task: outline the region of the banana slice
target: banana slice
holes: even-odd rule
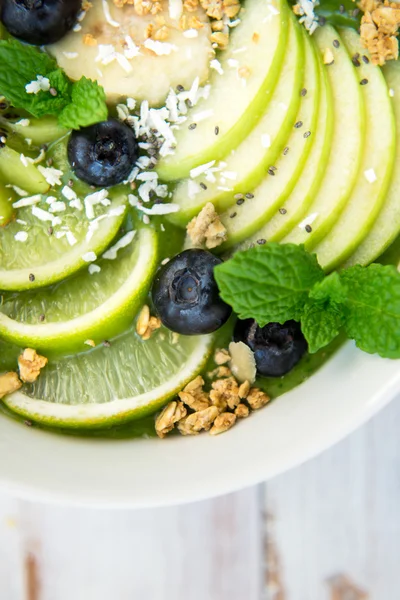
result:
[[[110,0],[94,0],[81,23],[60,41],[47,48],[71,79],[76,80],[83,76],[96,80],[104,87],[109,101],[114,102],[127,97],[149,101],[150,105],[158,105],[164,102],[170,88],[180,85],[189,88],[197,76],[203,82],[208,79],[209,65],[213,52],[210,40],[211,29],[209,20],[202,8],[187,12],[180,0],[136,0],[119,8]],[[122,4],[121,0],[117,0],[115,4]]]

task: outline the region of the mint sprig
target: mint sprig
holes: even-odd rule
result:
[[[314,255],[308,254],[303,247],[290,244],[284,245],[272,243],[235,254],[231,259],[215,267],[215,277],[219,287],[221,296],[241,318],[254,318],[261,327],[272,321],[282,323],[293,318],[300,322],[311,353],[315,352],[332,341],[343,327],[347,334],[363,351],[389,358],[400,358],[400,274],[395,267],[373,264],[367,267],[356,266],[325,276]]]
[[[67,128],[78,129],[106,119],[108,113],[105,94],[103,88],[98,83],[84,77],[76,83],[72,83],[67,77],[63,70],[58,67],[56,61],[46,53],[32,46],[25,45],[16,40],[0,40],[0,92],[16,109],[23,109],[33,116],[39,118],[46,115],[58,115],[60,124]],[[41,91],[29,94],[26,90],[26,85],[37,80],[38,76],[46,77],[50,82],[51,91]]]

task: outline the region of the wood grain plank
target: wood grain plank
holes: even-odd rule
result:
[[[366,598],[373,600],[399,600],[400,566],[400,399],[392,403],[369,423],[342,442],[315,459],[296,469],[274,479],[265,486],[267,530],[267,536],[280,565],[278,592],[275,583],[266,586],[268,600],[360,600]]]
[[[113,598],[124,600],[147,598],[154,600],[244,600],[259,600],[262,587],[260,505],[258,490],[254,488],[239,493],[192,505],[165,509],[137,511],[96,511],[43,506],[19,502],[19,527],[23,547],[35,566],[36,596],[27,590],[24,600],[106,600]],[[0,598],[15,599],[3,594],[3,583],[0,578]]]

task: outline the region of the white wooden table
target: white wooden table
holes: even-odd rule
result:
[[[400,600],[400,397],[368,424],[341,443],[310,462],[261,486],[217,499],[183,507],[153,510],[113,512],[43,506],[0,496],[0,600],[378,600]]]

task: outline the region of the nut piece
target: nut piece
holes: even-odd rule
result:
[[[249,392],[246,399],[251,408],[255,410],[259,409],[266,405],[270,401],[270,397],[261,390],[257,388],[252,388]]]
[[[213,423],[215,421],[219,414],[217,407],[211,406],[207,408],[189,415],[178,423],[178,429],[182,435],[196,435],[202,430],[208,431]]]
[[[250,390],[251,386],[249,381],[247,380],[240,385],[238,394],[240,399],[246,399]]]
[[[10,372],[0,375],[0,398],[1,398],[16,391],[21,388],[22,384],[16,372]]]
[[[227,363],[231,360],[231,357],[229,353],[226,349],[217,349],[215,352],[214,357],[214,361],[218,366],[223,365]]]
[[[186,409],[182,402],[176,401],[172,401],[166,405],[162,411],[157,417],[155,427],[157,435],[161,438],[164,438],[174,427],[175,423],[179,421],[185,417],[187,413]]]
[[[210,403],[207,394],[203,390],[204,382],[203,377],[199,376],[187,384],[183,391],[179,393],[179,396],[182,401],[194,411],[201,411],[209,407]]]
[[[207,376],[211,379],[229,377],[233,376],[231,371],[228,367],[224,366],[219,366],[221,367],[218,367],[212,371],[207,373]]]
[[[232,427],[236,421],[236,415],[232,413],[224,412],[215,419],[214,424],[210,431],[210,435],[217,435],[226,431]]]
[[[221,222],[219,216],[212,203],[207,203],[196,217],[195,217],[187,224],[187,232],[194,246],[202,246],[205,244],[206,248],[211,249],[216,247],[223,243],[227,238],[227,230]]]
[[[160,319],[156,317],[150,316],[150,310],[148,305],[144,305],[139,315],[136,326],[136,331],[141,337],[144,341],[150,339],[152,334],[155,330],[160,328],[162,324]]]
[[[216,406],[222,412],[228,407],[233,410],[239,403],[239,387],[237,381],[232,377],[224,379],[220,379],[212,383],[212,389],[210,392],[210,398],[214,406]]]
[[[234,412],[235,412],[235,415],[239,418],[245,418],[249,416],[250,412],[249,407],[246,405],[242,403],[240,403],[236,408]]]
[[[244,342],[240,341],[241,342],[231,342],[229,345],[229,350],[231,357],[230,367],[234,376],[235,376],[238,381],[243,382],[248,381],[252,384],[256,378],[256,364],[253,351]]]
[[[45,367],[48,363],[48,359],[40,355],[33,349],[28,348],[23,351],[22,355],[19,356],[18,361],[20,377],[23,381],[29,383],[33,383],[36,381],[40,374],[41,369]]]
[[[323,56],[323,63],[326,65],[330,65],[334,63],[334,56],[332,51],[330,48],[326,48],[324,51]]]

